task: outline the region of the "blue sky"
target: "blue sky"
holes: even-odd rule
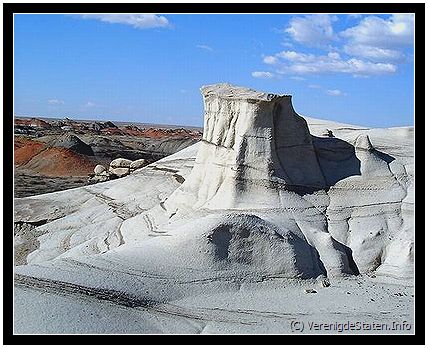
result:
[[[14,115],[92,119],[203,126],[203,104],[199,89],[202,85],[225,82],[269,92],[292,95],[295,109],[301,115],[373,127],[413,125],[414,84],[414,16],[410,14],[361,15],[357,14],[230,15],[109,14],[65,15],[29,15],[19,14],[14,17]]]

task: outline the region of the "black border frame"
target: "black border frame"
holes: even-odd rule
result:
[[[260,3],[241,4],[237,3],[102,3],[3,3],[3,71],[4,75],[3,86],[3,160],[4,169],[3,182],[3,237],[3,280],[4,284],[3,301],[3,344],[29,344],[33,345],[74,344],[99,344],[112,345],[145,344],[147,340],[137,335],[13,335],[13,261],[11,247],[13,243],[13,217],[6,207],[13,206],[13,93],[13,13],[112,13],[116,12],[127,13],[245,13],[371,13],[415,13],[415,87],[415,120],[418,126],[415,130],[415,141],[420,144],[414,154],[419,158],[415,167],[418,171],[418,177],[424,173],[424,157],[425,75],[425,3]],[[415,253],[415,310],[415,335],[353,335],[349,343],[349,335],[267,335],[273,338],[266,340],[266,335],[226,335],[213,335],[207,340],[194,335],[156,335],[156,341],[149,344],[167,344],[169,339],[173,338],[173,344],[246,344],[250,345],[263,344],[289,344],[292,338],[293,344],[365,344],[425,344],[425,238],[423,229],[417,231]],[[418,219],[424,221],[424,201],[420,200],[415,208],[415,222],[418,211]],[[416,198],[421,198],[424,187],[424,179],[419,179]]]

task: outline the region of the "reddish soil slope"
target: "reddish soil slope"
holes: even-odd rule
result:
[[[29,170],[41,175],[56,177],[85,176],[92,172],[97,163],[95,160],[88,156],[82,155],[68,149],[56,147],[47,147],[46,144],[32,140],[21,138],[16,138],[14,156],[16,166],[22,169]]]
[[[87,156],[78,154],[71,150],[62,148],[57,148],[48,148],[33,157],[23,168],[34,171],[45,176],[55,176],[59,177],[64,176],[86,176],[92,172],[97,163]]]
[[[45,149],[46,146],[43,143],[27,139],[19,138],[15,137],[14,150],[15,148],[14,155],[14,162],[16,166],[23,165],[29,161],[36,155]]]

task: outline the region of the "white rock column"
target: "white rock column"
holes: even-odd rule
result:
[[[319,188],[325,187],[325,181],[316,156],[306,121],[295,113],[291,103],[291,96],[267,94],[248,89],[227,84],[208,85],[201,88],[205,108],[203,137],[193,170],[186,180],[164,204],[170,212],[185,207],[194,209],[202,207],[211,209],[250,208],[280,207],[281,203],[278,192],[286,187],[290,189],[300,186]]]

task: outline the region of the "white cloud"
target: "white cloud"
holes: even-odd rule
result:
[[[345,96],[346,94],[341,91],[337,89],[333,89],[335,90],[327,90],[326,93],[331,96]]]
[[[397,50],[383,48],[361,44],[352,44],[350,45],[345,45],[343,49],[345,53],[356,56],[366,58],[371,60],[380,61],[392,61],[405,59],[403,53]]]
[[[271,55],[263,56],[263,62],[270,66],[270,70],[274,69],[274,73],[300,76],[307,74],[338,73],[349,74],[355,77],[369,77],[375,75],[393,74],[397,72],[398,64],[408,63],[412,61],[412,53],[405,50],[406,46],[413,46],[415,14],[393,14],[386,17],[371,15],[350,14],[347,18],[352,18],[351,27],[335,33],[332,24],[339,18],[325,14],[293,17],[290,21],[289,26],[283,31],[289,35],[285,40],[292,40],[304,46],[313,47],[324,50],[326,54],[321,54],[306,50],[299,51],[289,49]],[[332,46],[334,41],[336,47]]]
[[[197,49],[198,48],[212,52],[215,50],[211,47],[207,45],[196,45]]]
[[[293,51],[282,51],[274,56],[279,60],[272,66],[276,67],[276,72],[282,74],[309,74],[332,73],[345,73],[355,75],[376,75],[387,74],[396,72],[396,65],[389,63],[377,63],[368,61],[364,61],[356,58],[346,59],[342,59],[340,55],[335,52],[331,52],[326,55],[319,55],[300,53]]]
[[[64,103],[64,101],[63,100],[55,99],[50,99],[49,101],[48,99],[48,104],[51,105],[63,105]]]
[[[413,44],[414,30],[414,14],[395,14],[386,19],[381,18],[377,16],[368,16],[361,20],[358,25],[347,29],[340,33],[342,37],[348,40],[343,49],[347,54],[368,59],[372,61],[384,62],[393,61],[405,61],[405,54],[399,49]]]
[[[81,17],[85,19],[96,19],[101,21],[110,23],[115,24],[122,24],[129,25],[135,28],[140,29],[144,29],[162,27],[166,27],[170,26],[168,19],[163,16],[161,16],[154,14],[138,14],[132,13],[134,14],[82,14]]]
[[[292,76],[289,78],[297,81],[306,81],[306,78],[304,78],[300,76]]]
[[[263,58],[263,62],[267,64],[271,64],[272,65],[278,63],[278,59],[276,57],[272,56],[266,56]]]
[[[278,59],[276,57],[272,56],[266,56],[263,58],[263,62],[267,64],[274,64],[278,63]]]
[[[269,79],[273,78],[274,76],[273,74],[269,72],[259,71],[254,71],[256,72],[252,72],[252,76],[256,78]]]
[[[320,86],[315,84],[311,84],[307,86],[309,87],[307,88],[318,89],[322,87]]]
[[[341,36],[350,40],[350,43],[384,48],[389,49],[399,46],[413,45],[414,27],[414,14],[395,14],[386,19],[384,19],[377,16],[369,16],[362,19],[358,25],[347,29],[340,33]]]
[[[316,59],[315,55],[311,54],[298,53],[294,51],[283,51],[278,53],[277,52],[276,57],[277,57],[294,62],[301,62],[305,63],[314,61]]]
[[[83,107],[95,107],[96,105],[96,104],[90,101],[89,101],[83,105],[85,106]]]
[[[285,32],[289,34],[293,40],[305,45],[318,47],[325,46],[336,38],[332,25],[332,22],[336,21],[337,17],[324,14],[316,14],[314,15],[309,15],[302,17],[293,17],[290,21],[289,27],[285,29]]]
[[[328,57],[332,59],[339,60],[341,58],[339,54],[340,53],[334,52],[329,52],[328,55]]]

